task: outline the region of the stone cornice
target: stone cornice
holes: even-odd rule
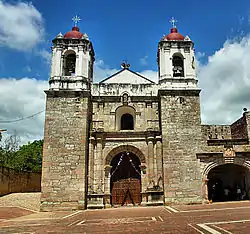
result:
[[[92,101],[95,102],[121,102],[121,96],[92,96]],[[131,102],[157,102],[159,101],[158,96],[131,96]]]
[[[54,98],[59,97],[90,97],[90,91],[86,90],[67,90],[63,89],[65,90],[47,90],[43,91],[47,94],[47,97],[52,97]]]
[[[174,95],[179,96],[199,96],[201,89],[159,89],[158,92],[159,96],[170,96]]]
[[[112,132],[96,131],[91,133],[92,136],[96,138],[100,137],[105,138],[106,141],[132,141],[136,140],[141,141],[145,141],[145,139],[149,137],[153,137],[153,138],[157,137],[157,140],[161,140],[161,132],[159,131],[136,131],[133,130],[129,131],[116,131]]]
[[[222,145],[226,146],[241,145],[248,145],[249,143],[249,139],[211,139],[207,140],[208,147],[209,146],[217,146]]]

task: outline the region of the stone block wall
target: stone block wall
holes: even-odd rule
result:
[[[230,139],[232,138],[231,133],[231,126],[229,125],[201,125],[202,136],[205,140],[212,139]]]
[[[246,117],[244,114],[243,117],[242,117],[236,121],[231,125],[231,131],[232,139],[247,139],[248,137],[247,124]]]
[[[118,97],[111,102],[107,101],[104,96],[102,101],[98,102],[94,101],[99,98],[94,96],[93,109],[93,128],[98,129],[102,129],[107,132],[113,131],[117,131],[116,121],[120,121],[117,118],[116,111],[118,107],[122,107],[123,105],[120,100],[122,98]],[[139,101],[133,100],[133,96],[131,102],[127,106],[134,108],[135,112],[135,123],[134,127],[135,131],[144,131],[150,128],[159,130],[159,124],[158,105],[158,101],[154,100],[145,101],[147,100],[143,98]]]
[[[202,196],[201,187],[202,175],[199,166],[199,162],[196,157],[196,153],[200,151],[201,136],[200,113],[200,107],[199,90],[171,90],[160,90],[161,104],[160,112],[161,116],[162,137],[163,159],[164,183],[164,187],[165,203],[196,203],[201,202]]]
[[[86,170],[88,150],[89,102],[89,98],[88,93],[74,91],[47,91],[46,116],[45,121],[43,161],[42,180],[41,211],[62,210],[72,210],[85,208],[86,174]]]
[[[18,172],[12,169],[3,167],[0,167],[0,196],[2,196],[10,193],[29,192],[40,192],[41,190],[41,174],[39,173],[25,172]]]

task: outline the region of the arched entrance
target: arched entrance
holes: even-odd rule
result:
[[[137,205],[141,203],[141,174],[140,165],[141,163],[138,157],[134,154],[125,150],[124,152],[119,153],[112,159],[111,164],[111,169],[110,173],[111,177],[110,179],[111,199],[111,205],[126,205],[130,204]]]
[[[250,174],[249,170],[245,167],[240,165],[234,164],[225,164],[214,167],[210,170],[207,177],[208,181],[207,185],[208,187],[208,199],[214,202],[223,201],[229,201],[244,200],[249,199],[250,179]]]

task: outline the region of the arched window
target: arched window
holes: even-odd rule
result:
[[[75,74],[76,57],[76,55],[73,51],[66,54],[65,53],[64,62],[64,75],[67,76],[74,76]]]
[[[134,123],[133,116],[131,114],[125,113],[127,114],[123,114],[121,118],[121,130],[134,130]]]
[[[177,55],[175,57],[174,55],[172,60],[173,70],[173,77],[184,77],[184,63],[183,58]]]
[[[134,130],[136,125],[136,113],[134,108],[130,106],[124,105],[119,107],[118,107],[115,112],[116,112],[116,118],[115,116],[116,122],[116,130]]]

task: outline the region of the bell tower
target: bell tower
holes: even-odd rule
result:
[[[41,190],[41,211],[85,209],[86,205],[87,175],[88,150],[89,144],[89,125],[91,118],[90,90],[93,76],[94,51],[91,43],[86,34],[82,34],[77,26],[77,22],[81,19],[74,17],[75,25],[71,31],[67,32],[64,36],[60,33],[53,41],[51,72],[49,83],[49,90],[45,91],[46,97],[45,127],[44,132],[43,160]]]
[[[173,17],[170,21],[173,26],[170,33],[166,36],[161,39],[158,45],[158,53],[157,57],[159,74],[159,83],[161,87],[172,88],[196,88],[198,80],[196,74],[194,52],[194,45],[188,36],[185,37],[179,33],[175,24],[177,22]]]
[[[198,81],[196,75],[194,61],[194,43],[188,38],[180,34],[175,26],[176,20],[170,19],[173,26],[171,33],[160,40],[158,48],[159,80],[159,88],[158,92],[160,103],[160,108],[162,139],[163,165],[164,179],[164,195],[165,203],[198,203],[203,201],[199,192],[201,181],[199,167],[196,154],[199,150],[201,139],[200,100],[199,94],[200,90],[197,86]]]
[[[52,57],[51,72],[49,84],[50,84],[50,89],[55,90],[65,89],[76,90],[86,90],[90,89],[90,84],[93,80],[94,51],[92,44],[88,37],[86,33],[81,33],[76,23],[80,20],[77,16],[73,18],[75,24],[71,31],[67,32],[64,36],[60,32],[57,36],[53,41],[52,52]]]

